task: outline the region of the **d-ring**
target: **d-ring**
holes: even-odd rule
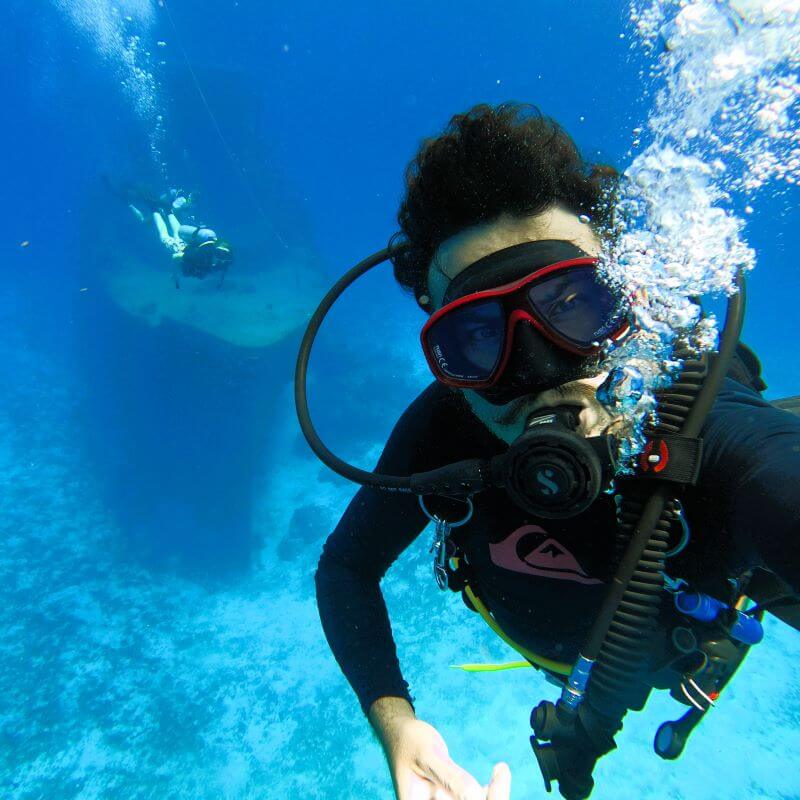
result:
[[[472,499],[469,497],[464,501],[467,505],[468,509],[465,515],[461,520],[453,522],[448,522],[431,513],[426,506],[424,496],[419,494],[418,501],[423,513],[432,521],[436,523],[445,523],[450,529],[459,527],[470,521],[473,515],[474,507]]]

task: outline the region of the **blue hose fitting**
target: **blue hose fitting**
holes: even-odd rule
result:
[[[763,638],[764,634],[763,627],[760,621],[754,617],[734,609],[735,619],[729,630],[731,636],[741,642],[747,645],[754,645],[759,643]]]
[[[571,710],[575,710],[582,702],[589,679],[591,671],[595,662],[581,655],[580,654],[563,688],[560,701],[562,703]]]
[[[705,623],[719,621],[723,622],[730,636],[748,646],[758,644],[763,638],[763,628],[760,621],[754,617],[737,610],[714,598],[702,593],[681,591],[674,594],[674,602],[678,611],[684,615]]]
[[[720,613],[728,608],[725,604],[707,595],[695,592],[679,592],[674,595],[675,605],[678,611],[685,615],[706,623],[715,621]]]

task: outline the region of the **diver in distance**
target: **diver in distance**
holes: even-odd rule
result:
[[[172,275],[176,288],[180,288],[181,276],[202,279],[214,274],[219,274],[218,289],[222,286],[227,272],[233,261],[233,252],[229,243],[219,237],[209,226],[180,221],[178,214],[183,214],[190,210],[196,199],[195,195],[178,188],[171,188],[160,194],[156,194],[146,187],[130,184],[116,186],[104,175],[106,185],[112,193],[125,200],[132,212],[140,222],[146,221],[146,215],[150,215],[161,243],[171,255],[173,267]]]
[[[636,324],[625,303],[595,275],[602,236],[611,221],[605,194],[619,179],[612,167],[587,165],[564,129],[529,106],[478,106],[453,118],[440,136],[425,141],[406,172],[406,190],[398,214],[400,233],[388,247],[351,269],[329,292],[309,324],[298,359],[295,388],[300,426],[317,455],[339,474],[363,484],[325,544],[316,575],[317,601],[327,641],[385,751],[397,798],[508,799],[511,777],[507,764],[496,764],[487,787],[453,761],[428,709],[419,717],[400,667],[379,582],[395,560],[434,520],[434,575],[440,586],[461,593],[466,606],[562,690],[558,703],[541,702],[533,711],[531,745],[546,785],[572,800],[590,796],[596,760],[612,750],[626,712],[642,709],[652,689],[668,690],[686,712],[657,729],[653,748],[664,759],[677,759],[692,731],[761,636],[765,611],[800,629],[797,595],[800,585],[800,418],[765,401],[758,359],[739,341],[745,291],[731,297],[717,355],[686,357],[674,385],[658,393],[659,423],[647,429],[647,443],[633,476],[618,479],[607,494],[612,417],[600,400],[611,379],[599,366],[602,343],[624,339]],[[352,467],[327,450],[311,424],[306,397],[306,372],[313,338],[332,303],[355,279],[387,259],[428,318],[421,330],[422,349],[435,381],[417,397],[396,423],[374,473]]]
[[[216,287],[221,288],[229,268],[233,261],[233,253],[229,243],[219,238],[213,229],[202,225],[177,224],[177,219],[171,214],[167,219],[171,229],[168,233],[164,220],[156,212],[154,216],[162,243],[171,250],[175,267],[173,278],[176,288],[180,288],[180,276],[202,279],[216,273],[220,275]]]

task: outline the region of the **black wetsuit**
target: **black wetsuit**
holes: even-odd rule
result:
[[[770,406],[759,394],[728,377],[703,430],[704,448],[699,484],[685,492],[682,502],[693,533],[688,549],[669,563],[669,572],[690,579],[694,587],[710,591],[724,584],[725,578],[757,565],[772,569],[796,591],[800,590],[800,418]],[[588,512],[568,520],[536,520],[515,506],[501,489],[476,495],[474,519],[458,531],[458,542],[467,556],[482,596],[505,632],[527,649],[562,662],[573,660],[595,617],[610,578],[615,523],[611,498],[603,495]],[[361,488],[325,545],[316,577],[319,610],[329,645],[365,711],[380,696],[411,697],[401,673],[379,582],[389,567],[428,523],[414,496]],[[415,400],[395,427],[378,465],[377,471],[404,476],[465,458],[490,456],[506,448],[473,415],[460,394],[434,383]]]
[[[215,262],[214,244],[207,244],[203,248],[197,241],[189,241],[183,251],[181,262],[183,275],[190,277],[204,278],[214,272],[223,272],[227,269],[222,265]]]

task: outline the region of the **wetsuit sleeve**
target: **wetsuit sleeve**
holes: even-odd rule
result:
[[[704,431],[703,471],[712,477],[713,488],[724,496],[724,522],[730,541],[742,550],[748,550],[768,568],[788,583],[796,591],[800,591],[800,417],[772,406],[755,392],[727,378]]]
[[[380,583],[388,568],[420,533],[428,522],[413,495],[367,488],[360,488],[325,544],[316,575],[317,602],[324,631],[330,647],[345,676],[354,690],[365,714],[376,699],[385,696],[401,697],[411,702],[408,685],[402,676]],[[422,394],[403,415],[392,433],[376,470],[391,474],[406,475],[419,469],[420,458],[436,449],[431,428],[429,392]]]

